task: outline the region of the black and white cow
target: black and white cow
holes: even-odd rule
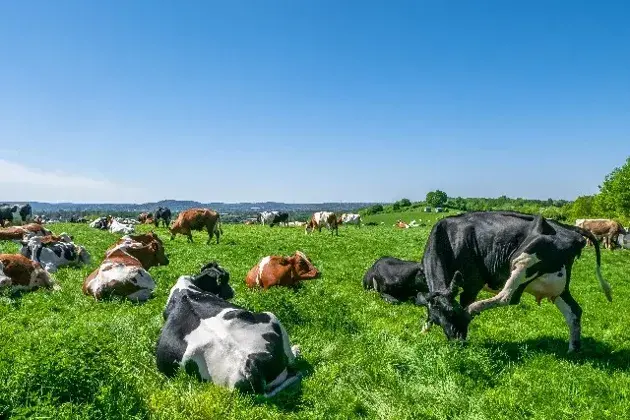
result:
[[[19,207],[15,205],[2,204],[1,206],[0,204],[0,227],[4,226],[6,221],[13,222],[14,220],[14,213],[18,212]]]
[[[68,265],[89,264],[91,260],[90,254],[84,247],[74,244],[71,237],[64,232],[57,237],[51,236],[37,236],[33,233],[22,241],[22,248],[20,253],[24,256],[40,264],[47,272],[51,273],[56,272],[59,267]]]
[[[301,375],[292,369],[299,351],[298,346],[291,347],[288,334],[278,319],[271,312],[255,313],[226,301],[234,295],[229,283],[229,274],[214,261],[202,268],[201,274],[194,276],[181,276],[171,291],[163,315],[166,321],[162,329],[156,348],[156,358],[158,369],[166,375],[173,375],[180,367],[218,385],[246,392],[262,393],[269,398],[288,386],[300,381]]]
[[[400,303],[401,301],[414,300],[419,292],[428,293],[428,289],[422,268],[422,264],[418,262],[401,260],[393,257],[380,257],[369,269],[364,276],[363,281],[363,285],[364,289],[373,289],[380,293],[381,297],[385,300],[391,303]]]
[[[171,221],[172,213],[171,215],[171,210],[168,208],[159,207],[156,211],[155,214],[154,223],[156,227],[159,227],[159,223],[161,219],[162,220],[164,227],[169,227]]]
[[[260,213],[259,213],[257,217],[257,221],[263,225],[268,225],[271,227],[278,224],[283,223],[288,223],[289,214],[285,212],[273,211],[265,211]]]
[[[596,276],[608,300],[612,301],[611,288],[601,275],[599,245],[591,233],[579,227],[566,225],[543,217],[511,212],[473,212],[445,218],[435,224],[430,234],[423,257],[423,267],[430,293],[417,295],[417,303],[428,306],[428,316],[425,331],[433,324],[440,324],[448,339],[465,339],[472,317],[487,309],[519,303],[523,292],[533,294],[538,302],[545,298],[552,300],[563,315],[570,331],[569,351],[579,350],[580,344],[582,310],[569,291],[572,267],[586,243],[584,237],[591,239],[595,244],[596,258]],[[475,301],[478,294],[484,287],[497,294],[489,299]],[[462,287],[459,302],[455,299]]]

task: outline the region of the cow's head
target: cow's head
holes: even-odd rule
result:
[[[468,327],[472,318],[465,309],[456,299],[459,292],[459,288],[463,283],[463,278],[460,272],[456,271],[449,287],[446,291],[439,291],[428,293],[418,293],[416,300],[417,305],[427,306],[429,322],[436,324],[441,326],[446,336],[450,340],[465,340],[467,337]]]
[[[234,290],[229,284],[229,273],[214,261],[212,261],[201,268],[201,273],[193,277],[192,283],[194,284],[202,290],[216,295],[221,298],[226,300],[231,299],[234,295]]]

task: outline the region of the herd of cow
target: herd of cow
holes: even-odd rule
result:
[[[601,221],[580,221],[574,226],[537,216],[511,212],[488,211],[466,213],[441,219],[431,229],[421,261],[405,261],[391,256],[379,258],[363,276],[363,288],[376,290],[389,303],[410,302],[428,308],[423,333],[437,323],[449,340],[466,340],[471,320],[484,311],[495,307],[518,304],[524,292],[532,294],[539,303],[544,299],[552,301],[563,315],[569,330],[569,351],[579,350],[582,310],[569,291],[572,268],[588,241],[594,245],[596,258],[595,275],[608,301],[612,301],[611,287],[601,274],[600,236],[609,245],[626,233],[623,227]],[[181,368],[198,374],[201,378],[229,388],[271,396],[300,380],[301,374],[294,365],[300,347],[292,346],[286,330],[274,314],[253,312],[228,302],[234,295],[228,271],[213,260],[201,268],[199,273],[181,276],[170,291],[163,314],[165,322],[157,342],[156,361],[158,369],[169,376]],[[55,235],[39,223],[0,228],[0,240],[11,240],[23,245],[19,254],[0,254],[0,285],[17,289],[58,288],[49,275],[63,265],[90,264],[91,257],[86,249],[73,243],[73,238],[65,233]],[[162,240],[153,232],[135,235],[120,229],[125,235],[108,248],[101,263],[83,282],[83,293],[99,300],[116,296],[141,302],[150,298],[157,285],[148,271],[151,267],[170,264]],[[301,281],[320,277],[320,272],[303,252],[297,251],[291,256],[272,255],[262,258],[246,273],[245,284],[251,288],[293,286]],[[207,230],[210,242],[214,235],[218,244],[222,231],[219,214],[212,209],[183,210],[171,224],[171,213],[160,209],[155,215],[141,214],[137,222],[158,224],[161,219],[169,229],[172,241],[178,233],[192,241],[192,230]],[[315,212],[305,224],[305,233],[326,228],[338,234],[338,224],[361,224],[359,215],[337,215],[330,212]],[[272,226],[288,222],[288,214],[277,212],[263,212],[257,217],[260,224]],[[94,227],[109,229],[119,220],[109,217],[93,222]],[[491,291],[493,297],[476,300],[482,290]]]

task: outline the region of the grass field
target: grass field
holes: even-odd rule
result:
[[[630,418],[630,314],[628,310],[630,251],[604,251],[603,272],[613,286],[614,302],[607,303],[594,276],[594,252],[588,249],[574,267],[572,292],[583,308],[583,350],[577,355],[566,355],[568,332],[560,312],[548,301],[538,307],[530,295],[524,297],[521,305],[487,311],[472,322],[467,345],[447,343],[439,327],[424,335],[419,332],[426,310],[409,304],[393,306],[360,287],[365,270],[382,254],[419,260],[430,228],[396,230],[388,224],[377,227],[342,227],[338,238],[325,233],[305,236],[302,229],[235,225],[225,225],[221,245],[205,245],[206,236],[198,232],[192,245],[182,237],[169,242],[165,229],[159,229],[171,261],[169,266],[150,269],[158,285],[154,299],[142,305],[121,301],[97,302],[81,293],[81,284],[86,275],[101,262],[105,249],[118,237],[80,225],[51,225],[52,231],[73,233],[76,242],[87,246],[93,257],[92,265],[82,269],[64,268],[54,275],[63,290],[56,292],[38,291],[17,296],[0,295],[0,418],[187,419],[272,419],[277,418],[332,419],[367,418],[394,419],[575,419]],[[302,351],[301,366],[306,373],[302,386],[269,399],[239,395],[183,374],[168,380],[155,367],[154,346],[162,324],[161,313],[169,291],[179,275],[193,273],[210,260],[216,260],[229,271],[236,294],[234,302],[254,310],[275,312]],[[289,254],[298,249],[305,251],[324,275],[294,290],[276,288],[265,292],[247,290],[242,279],[260,257],[273,253]],[[17,252],[15,244],[0,243],[0,252]]]

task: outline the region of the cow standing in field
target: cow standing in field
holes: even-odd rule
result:
[[[266,289],[273,286],[292,286],[303,280],[313,279],[319,276],[319,272],[304,253],[296,251],[294,255],[290,257],[284,256],[267,256],[261,259],[248,273],[245,280],[248,287],[252,288],[259,287]]]
[[[313,214],[307,223],[305,229],[306,235],[316,229],[321,233],[322,228],[325,227],[330,230],[331,234],[335,234],[338,235],[338,229],[337,218],[335,214],[331,212],[324,211],[320,211]]]
[[[219,243],[220,235],[224,232],[222,232],[219,213],[207,208],[198,208],[194,209],[191,209],[181,212],[170,227],[171,239],[172,241],[178,233],[187,236],[189,242],[193,242],[191,230],[202,231],[205,227],[209,235],[207,243],[209,244],[213,236],[216,235],[216,242]]]
[[[511,212],[473,212],[441,219],[432,228],[422,260],[424,273],[426,277],[429,293],[419,293],[415,303],[428,306],[428,317],[424,332],[433,324],[441,325],[448,339],[466,339],[470,319],[485,310],[500,306],[519,304],[523,291],[534,295],[538,302],[548,297],[563,314],[570,332],[569,351],[579,350],[580,344],[582,310],[569,291],[573,263],[580,255],[585,245],[584,236],[594,241],[596,254],[596,275],[607,299],[612,302],[611,287],[601,276],[600,249],[592,233],[579,227],[567,225],[542,217]],[[495,292],[496,296],[475,302],[478,293],[485,288]],[[459,302],[455,299],[462,288]]]
[[[286,330],[273,313],[267,312],[259,313],[250,311],[229,302],[235,293],[229,285],[229,274],[214,261],[203,267],[200,274],[193,276],[181,276],[171,290],[163,315],[165,321],[156,348],[156,360],[158,369],[166,375],[173,376],[181,368],[217,385],[271,397],[289,386],[299,383],[302,374],[294,368],[299,346],[292,347]]]
[[[365,290],[373,289],[380,294],[385,301],[396,304],[408,300],[415,300],[418,293],[428,293],[428,288],[421,263],[413,261],[407,261],[392,257],[383,257],[378,259],[366,273],[363,279],[363,286]]]
[[[155,226],[159,228],[160,220],[162,220],[163,224],[164,227],[168,227],[171,223],[171,219],[172,215],[171,210],[167,207],[159,207],[155,213],[154,222]]]
[[[613,249],[618,241],[618,237],[627,233],[623,226],[619,223],[613,220],[607,219],[576,219],[576,225],[592,233],[597,238],[603,238],[603,243],[605,248]]]
[[[57,289],[59,287],[54,285],[49,275],[39,264],[20,254],[0,254],[0,288],[10,287],[14,290],[33,290],[41,287]]]
[[[337,223],[339,225],[345,224],[346,225],[355,225],[358,227],[362,226],[361,225],[361,217],[359,214],[345,213],[338,218]]]
[[[269,225],[271,228],[275,225],[283,223],[286,224],[288,223],[289,214],[285,212],[273,211],[265,211],[258,214],[257,219],[258,222],[263,225]]]

